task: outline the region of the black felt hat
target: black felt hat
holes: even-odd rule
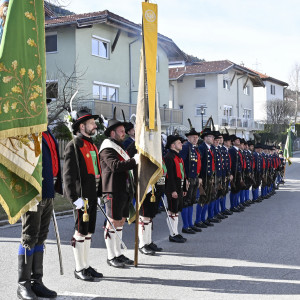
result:
[[[256,144],[255,144],[254,148],[257,149],[263,149],[263,145],[259,143],[258,143]]]
[[[223,136],[223,140],[226,141],[232,140],[231,139],[230,135],[226,133],[226,134],[221,135]]]
[[[241,138],[236,136],[237,135],[231,135],[230,138],[231,136],[231,140],[232,142],[238,139],[241,141]]]
[[[184,135],[187,137],[191,135],[198,135],[199,137],[200,133],[201,132],[197,132],[194,127],[193,127],[190,119],[188,117],[188,121],[190,126],[190,131]]]
[[[203,137],[210,135],[214,136],[214,131],[210,131],[212,130],[210,128],[206,128],[200,133],[200,137],[203,139],[205,138]]]
[[[219,131],[213,131],[213,134],[216,140],[218,138],[222,135],[221,134]]]
[[[90,119],[95,119],[95,120],[99,119],[99,115],[93,115],[86,109],[80,109],[76,114],[76,119],[73,119],[72,129],[73,129],[74,134],[78,131],[79,125],[85,121],[89,120]]]
[[[192,135],[196,135],[198,136],[201,134],[194,129],[196,128],[191,128],[189,132],[184,135],[187,137]]]
[[[125,127],[125,122],[122,122],[116,119],[116,107],[114,108],[113,119],[108,120],[108,125],[105,131],[104,130],[104,134],[108,137],[110,137],[110,132],[116,128],[122,125]]]
[[[168,149],[170,148],[171,144],[173,144],[175,141],[180,140],[182,142],[183,142],[183,138],[181,136],[177,135],[169,135],[167,138],[167,142],[165,148]]]
[[[130,122],[127,122],[123,125],[125,125],[125,132],[128,133],[128,131],[129,131],[134,128],[134,124]]]

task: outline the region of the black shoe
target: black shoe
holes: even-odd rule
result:
[[[130,266],[134,264],[134,261],[130,259],[123,255],[121,255],[118,257],[115,258],[122,263],[124,263],[126,265]]]
[[[242,211],[238,209],[234,207],[235,208],[231,208],[230,211],[233,212],[240,212]]]
[[[139,250],[142,254],[149,255],[155,255],[155,252],[147,245],[146,245],[141,248],[139,248]]]
[[[157,246],[155,243],[151,242],[148,246],[149,248],[155,252],[162,252],[163,250],[163,248]]]
[[[189,227],[187,228],[182,228],[182,232],[188,234],[195,234],[196,232]]]
[[[18,284],[17,293],[18,299],[27,300],[36,300],[38,299],[34,292],[33,292],[31,288],[31,284],[29,280],[28,282],[19,282]]]
[[[55,298],[57,297],[57,293],[54,291],[49,289],[41,282],[33,282],[31,286],[32,291],[34,292],[36,296],[43,298]]]
[[[195,223],[194,226],[198,228],[207,228],[208,226],[202,222],[198,222],[200,223]]]
[[[75,278],[80,279],[84,281],[94,281],[94,278],[86,272],[86,269],[82,269],[81,271],[77,271],[75,270],[74,272]]]
[[[107,259],[107,264],[110,266],[117,268],[124,268],[125,266],[125,264],[124,263],[120,261],[115,257],[116,258],[114,258],[110,260]]]
[[[231,210],[225,209],[226,210],[222,213],[228,216],[233,214],[233,212],[229,211]]]
[[[201,232],[203,231],[199,228],[195,226],[192,226],[190,227],[193,231],[197,232]]]
[[[172,242],[179,243],[183,243],[186,242],[177,235],[174,236],[169,236],[169,241]]]
[[[228,217],[226,215],[226,217],[220,213],[215,216],[217,219],[218,219],[222,220]]]
[[[86,269],[86,273],[95,278],[103,278],[103,274],[98,272],[93,268],[90,266]]]
[[[213,217],[213,218],[207,220],[211,223],[219,223],[222,221],[218,219]]]
[[[209,227],[213,227],[215,225],[211,223],[207,220],[206,219],[203,223]]]
[[[181,234],[176,235],[185,242],[187,241],[186,237],[185,239]]]

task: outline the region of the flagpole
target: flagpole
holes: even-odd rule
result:
[[[139,226],[139,205],[141,197],[140,192],[138,186],[137,188],[136,206],[135,211],[136,209],[135,220],[135,243],[134,262],[134,266],[137,267],[138,265],[138,246],[139,240],[138,236]],[[139,184],[139,177],[140,173],[138,170],[137,187]],[[143,39],[143,54],[145,54],[144,47],[144,36]],[[145,71],[145,56],[144,58],[144,73]],[[140,164],[139,163],[138,168],[140,168]],[[145,0],[145,2],[148,2],[148,0]],[[142,34],[143,32],[143,26],[142,28]]]

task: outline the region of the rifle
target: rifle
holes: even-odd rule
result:
[[[54,209],[53,210],[52,215],[52,219],[53,221],[55,234],[57,243],[58,251],[59,260],[60,268],[60,274],[62,275],[64,274],[63,269],[62,258],[61,247],[60,236],[59,234],[57,222]]]

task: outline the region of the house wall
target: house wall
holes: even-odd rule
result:
[[[132,91],[130,96],[129,43],[135,41],[137,37],[129,37],[127,33],[122,31],[115,49],[113,53],[110,52],[109,59],[99,57],[92,55],[92,37],[93,35],[110,41],[110,47],[111,47],[117,33],[117,29],[105,24],[96,24],[91,28],[87,28],[75,29],[75,27],[61,27],[57,30],[58,34],[58,52],[46,55],[48,72],[47,79],[55,79],[58,67],[67,74],[71,74],[75,64],[77,74],[80,78],[77,83],[79,92],[78,97],[85,99],[93,99],[93,82],[96,81],[119,86],[119,102],[131,103],[135,104],[137,100],[140,58],[141,40],[134,42],[131,47],[131,73],[132,77],[131,86]],[[169,102],[168,58],[165,52],[158,46],[158,63],[157,82],[158,99],[161,106]],[[62,81],[59,85],[59,92],[61,92]]]
[[[169,86],[170,100],[174,100],[175,108],[179,108],[180,105],[183,105],[183,111],[184,125],[188,127],[188,123],[187,119],[190,118],[194,127],[198,130],[202,129],[201,123],[202,115],[196,116],[196,106],[203,104],[207,106],[206,115],[204,115],[204,125],[209,117],[212,116],[216,127],[219,128],[220,119],[224,116],[224,105],[228,106],[232,106],[232,117],[238,117],[243,118],[244,109],[251,109],[251,118],[253,118],[253,85],[250,79],[246,82],[250,90],[249,96],[244,94],[243,87],[248,77],[236,76],[235,77],[232,84],[228,90],[223,87],[223,80],[227,79],[230,85],[231,80],[234,76],[234,71],[230,71],[225,74],[211,74],[203,76],[187,76],[183,77],[182,81],[171,80]],[[195,88],[195,80],[205,78],[206,84],[204,88]]]
[[[284,87],[282,86],[266,80],[264,80],[265,86],[266,87],[263,87],[255,88],[254,96],[255,106],[255,111],[254,116],[255,120],[264,121],[268,120],[267,119],[267,101],[276,100],[281,99],[279,100],[284,100]],[[275,85],[275,95],[271,94],[271,85]]]

